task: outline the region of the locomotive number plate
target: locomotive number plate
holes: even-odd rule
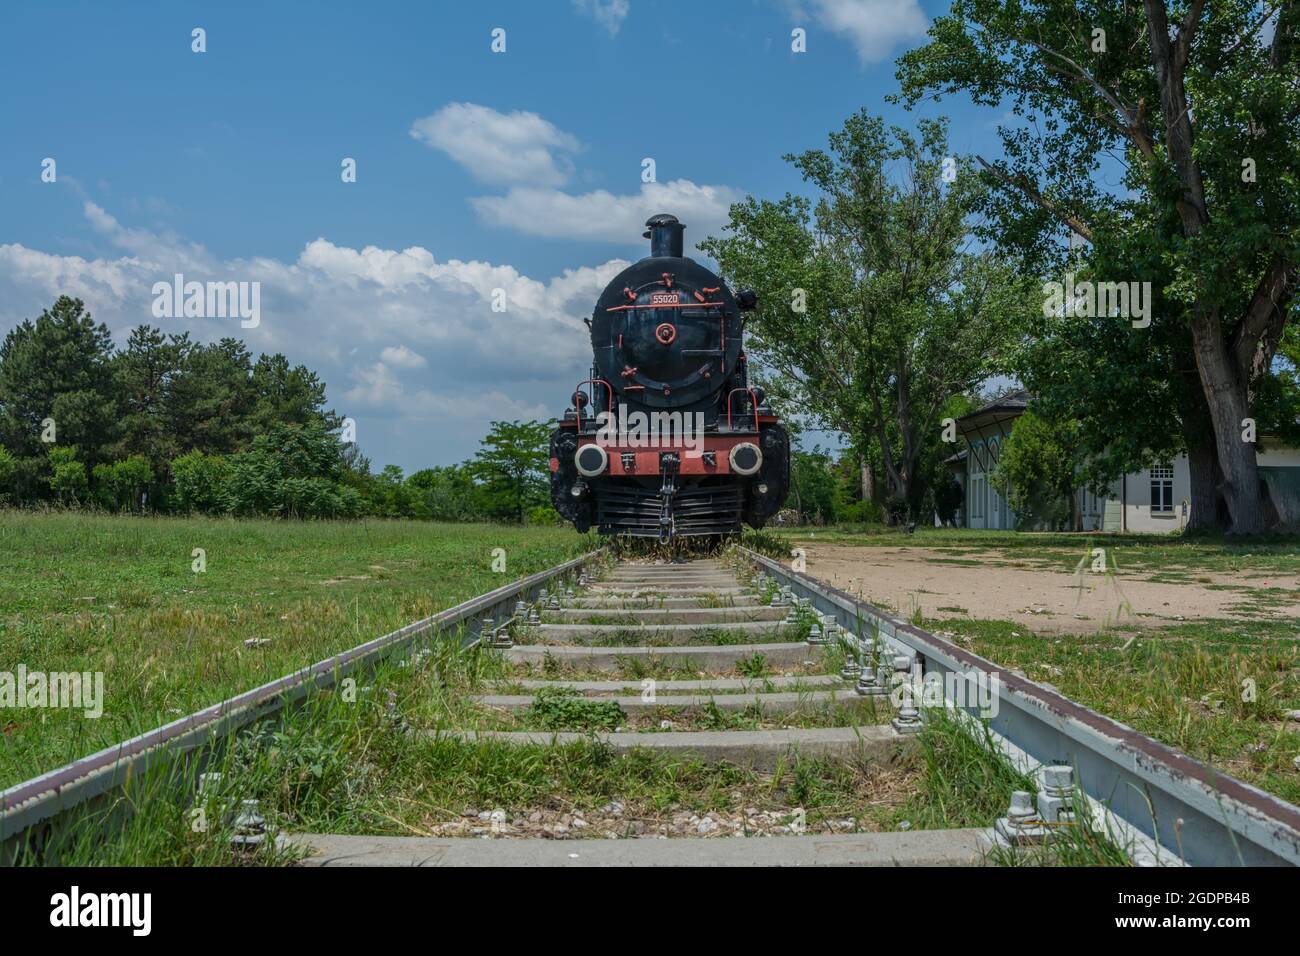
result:
[[[676,305],[680,303],[679,293],[673,292],[667,292],[665,293],[652,293],[651,300],[651,304],[658,305]]]

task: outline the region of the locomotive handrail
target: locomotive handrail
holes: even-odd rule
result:
[[[743,387],[731,390],[728,394],[726,403],[727,405],[727,423],[728,431],[732,431],[732,398],[736,392],[745,392],[749,394],[753,403],[754,423],[754,431],[758,434],[759,428],[758,401],[755,391],[752,387]]]
[[[582,405],[575,399],[584,385],[603,384],[607,390],[607,410],[612,414],[614,405],[613,400],[613,389],[608,380],[595,378],[581,381],[576,384],[574,392],[575,400],[575,408],[577,420],[577,429],[580,434],[582,430]]]

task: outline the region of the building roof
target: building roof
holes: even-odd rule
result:
[[[956,424],[963,434],[1019,417],[1027,408],[1031,397],[1026,389],[1020,388],[1008,392],[988,402],[979,408],[957,419]]]

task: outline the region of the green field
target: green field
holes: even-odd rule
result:
[[[0,511],[0,671],[104,672],[104,713],[98,720],[64,709],[0,709],[0,787],[8,786],[351,647],[420,618],[591,549],[596,543],[569,528],[434,524],[402,521],[302,522],[158,518]],[[505,549],[506,572],[492,572],[495,548]],[[196,547],[205,551],[206,571],[192,571]]]

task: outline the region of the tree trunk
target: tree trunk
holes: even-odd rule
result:
[[[1213,425],[1214,440],[1233,534],[1257,534],[1263,530],[1264,521],[1254,445],[1241,440],[1242,421],[1249,416],[1249,370],[1236,361],[1225,339],[1218,305],[1200,299],[1193,304],[1190,323],[1196,363]],[[1189,239],[1198,237],[1209,220],[1202,175],[1195,152],[1191,112],[1185,89],[1184,74],[1203,2],[1194,2],[1190,19],[1180,27],[1175,40],[1171,34],[1164,0],[1145,0],[1153,62],[1159,87],[1168,159],[1178,174],[1181,195],[1173,203],[1181,221],[1183,235]]]
[[[1179,389],[1178,407],[1182,428],[1182,435],[1189,465],[1191,515],[1186,528],[1194,532],[1220,529],[1219,506],[1219,486],[1221,477],[1213,434],[1213,424],[1203,390],[1197,381],[1193,387]]]
[[[1242,423],[1249,415],[1246,384],[1237,374],[1225,344],[1217,315],[1198,307],[1193,313],[1191,325],[1197,366],[1213,426],[1213,433],[1219,466],[1223,477],[1223,494],[1229,510],[1230,522],[1229,532],[1233,534],[1259,534],[1263,529],[1264,521],[1254,444],[1241,439]]]
[[[1213,530],[1218,528],[1218,470],[1213,441],[1203,433],[1197,442],[1188,439],[1187,446],[1190,480],[1190,499],[1191,513],[1186,530],[1197,531]]]
[[[860,459],[861,493],[863,502],[873,502],[875,499],[875,484],[874,475],[871,464],[867,457],[864,454]]]

